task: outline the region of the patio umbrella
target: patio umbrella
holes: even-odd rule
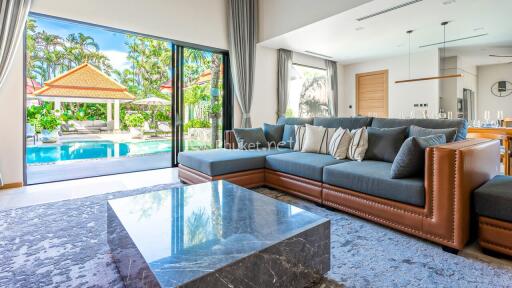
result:
[[[155,113],[159,106],[170,105],[171,105],[171,101],[154,96],[153,96],[146,98],[137,100],[132,102],[133,104],[140,105],[144,105],[152,107],[156,107],[156,109],[151,109],[152,111],[152,117],[151,121],[154,127],[156,126],[155,123]]]
[[[141,105],[156,106],[167,105],[171,105],[171,101],[154,96],[151,97],[137,100],[132,102],[134,104]]]

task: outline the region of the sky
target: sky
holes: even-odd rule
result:
[[[128,50],[125,46],[126,39],[126,34],[112,31],[107,29],[79,23],[35,15],[29,15],[32,19],[36,20],[37,27],[37,31],[45,31],[49,33],[57,35],[63,38],[72,33],[82,33],[93,38],[98,44],[101,52],[105,54],[109,59],[114,69],[122,70],[130,68],[130,64],[126,59]]]

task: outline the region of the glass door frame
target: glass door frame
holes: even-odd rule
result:
[[[184,131],[183,127],[184,121],[184,98],[183,87],[184,49],[191,48],[222,54],[223,73],[222,78],[223,88],[222,97],[222,147],[224,147],[225,135],[225,131],[233,129],[233,93],[229,54],[227,51],[220,52],[207,49],[203,49],[191,46],[176,44],[173,43],[172,76],[173,89],[172,98],[173,105],[171,118],[172,126],[172,141],[173,145],[172,162],[172,167],[178,167],[178,154],[184,150]]]

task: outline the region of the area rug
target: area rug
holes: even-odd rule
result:
[[[124,287],[112,260],[106,240],[106,200],[166,189],[180,184],[155,186],[136,190],[119,192],[4,211],[0,212],[0,287]],[[263,194],[295,205],[331,220],[331,270],[320,287],[506,287],[512,284],[512,270],[509,266],[486,262],[467,256],[458,256],[443,252],[439,246],[340,212],[328,210],[311,203],[271,189],[262,188],[255,190]]]

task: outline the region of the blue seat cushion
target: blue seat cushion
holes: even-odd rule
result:
[[[272,148],[270,149],[250,150],[228,149],[216,149],[201,151],[190,151],[178,153],[178,162],[183,165],[211,176],[215,176],[244,171],[255,169],[260,169],[265,167],[265,157],[269,155],[291,152],[291,149],[281,148],[280,149]]]
[[[512,176],[498,175],[483,185],[474,192],[474,199],[476,211],[479,215],[505,221],[512,222]]]
[[[313,153],[293,152],[289,153],[281,154],[267,156],[265,167],[269,169],[317,181],[322,181],[323,168],[326,166],[344,162],[348,160],[337,160],[330,155]]]
[[[379,197],[417,206],[425,206],[425,195],[424,180],[418,177],[414,178],[391,179],[390,174],[392,163],[377,161],[366,160],[361,162],[353,161],[325,167],[323,174],[323,182],[330,185]]]

